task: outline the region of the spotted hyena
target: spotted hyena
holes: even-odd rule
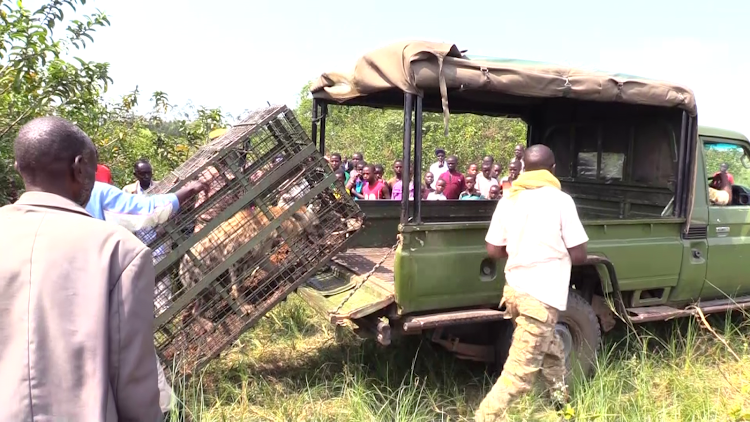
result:
[[[228,270],[228,277],[218,277],[217,281],[223,284],[218,288],[228,289],[232,299],[236,301],[245,313],[252,311],[252,305],[240,300],[241,294],[242,277],[247,277],[257,266],[267,274],[275,274],[278,265],[272,262],[268,255],[283,241],[282,232],[287,239],[305,236],[309,239],[320,235],[318,221],[314,214],[303,207],[290,217],[284,220],[281,225],[238,260]],[[268,217],[258,209],[243,208],[232,217],[214,229],[204,238],[189,250],[200,260],[200,266],[209,271],[216,267],[255,237],[265,227],[270,223]],[[214,289],[209,288],[197,296],[186,318],[193,317],[203,330],[210,333],[215,325],[201,314],[205,305],[216,301]],[[185,288],[189,289],[196,285],[205,275],[187,253],[181,261],[180,272]],[[269,211],[275,217],[280,215],[285,209],[278,207],[270,207]]]

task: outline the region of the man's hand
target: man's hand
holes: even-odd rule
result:
[[[204,192],[208,193],[210,186],[210,182],[204,182],[200,180],[196,180],[190,182],[185,185],[184,189],[189,189],[195,195],[203,191]]]
[[[187,183],[179,190],[175,193],[181,206],[184,202],[202,192],[208,193],[210,186],[209,182],[204,182],[199,180],[195,180]]]

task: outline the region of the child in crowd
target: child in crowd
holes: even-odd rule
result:
[[[394,173],[394,177],[390,178],[387,183],[391,189],[394,184],[402,179],[403,161],[398,159],[393,162],[392,169]]]
[[[478,173],[478,168],[477,164],[473,163],[471,163],[468,168],[467,171],[467,175],[476,176]]]
[[[346,186],[346,182],[345,171],[340,166],[335,172],[337,182],[341,183],[341,185],[345,187]],[[333,193],[335,198],[340,199],[341,197],[339,193],[338,190],[334,190]],[[345,188],[346,192],[351,195],[351,194],[350,190]]]
[[[426,200],[429,193],[436,191],[435,190],[433,185],[434,181],[434,177],[433,173],[429,172],[427,172],[424,177],[424,184],[422,192],[422,198]]]
[[[499,185],[494,185],[490,187],[489,194],[488,198],[491,200],[499,200],[501,197],[501,190]]]
[[[342,164],[342,158],[340,153],[334,152],[329,157],[325,157],[329,162],[334,172],[338,172],[340,169],[343,173],[345,178],[344,184],[346,185],[349,179],[349,174],[345,172],[345,170]]]
[[[481,195],[475,188],[476,181],[475,176],[467,175],[465,179],[466,190],[462,192],[459,196],[459,200],[476,200],[485,199]]]
[[[435,183],[435,190],[427,195],[427,200],[447,200],[446,196],[443,194],[446,184],[445,180],[439,179]]]
[[[499,179],[503,171],[502,165],[498,163],[496,163],[492,165],[491,177],[498,179]]]
[[[390,193],[387,184],[378,177],[374,170],[374,166],[367,165],[363,169],[362,174],[365,182],[362,189],[363,199],[369,200],[390,199]]]
[[[344,187],[347,193],[351,195],[351,191],[348,187],[347,189],[346,187],[348,183],[349,175],[343,168],[343,167],[344,166],[340,167],[338,171],[336,171],[337,180],[341,180],[342,184]]]
[[[363,182],[362,171],[364,167],[367,163],[363,161],[360,161],[355,164],[353,168],[348,182],[346,186],[355,198],[363,199],[355,194],[356,191],[361,194],[364,181]]]
[[[508,170],[509,168],[509,175],[505,177],[500,181],[500,185],[503,192],[507,192],[510,188],[512,184],[518,177],[521,171],[521,162],[517,160],[513,160],[509,165]]]
[[[379,164],[375,164],[372,170],[379,180],[383,181],[384,169],[383,165]]]
[[[403,162],[400,160],[395,160],[393,164],[394,177],[390,179],[387,183],[390,191],[391,191],[391,199],[398,200],[402,199],[402,178]]]
[[[476,176],[476,187],[479,191],[482,197],[487,198],[489,197],[489,192],[491,187],[499,184],[498,180],[491,176],[491,168],[492,166],[489,161],[483,161],[481,169],[482,169],[481,173]]]

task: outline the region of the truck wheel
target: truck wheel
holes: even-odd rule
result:
[[[560,313],[556,327],[556,331],[563,341],[565,353],[568,376],[580,374],[585,377],[592,374],[596,361],[596,352],[601,341],[601,332],[598,320],[592,306],[578,293],[574,290],[570,290],[569,293],[566,311]]]
[[[555,329],[562,339],[564,347],[568,377],[574,376],[578,373],[587,376],[591,374],[596,360],[596,351],[601,340],[601,332],[597,317],[591,305],[576,291],[570,289],[566,310],[560,314]],[[499,373],[508,357],[514,326],[510,321],[502,321],[496,325],[495,363]]]

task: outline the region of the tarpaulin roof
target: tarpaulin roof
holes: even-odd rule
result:
[[[368,96],[389,91],[413,93],[419,95],[439,91],[443,112],[448,119],[448,90],[473,91],[483,91],[517,97],[546,98],[561,97],[589,101],[615,102],[666,107],[679,107],[694,117],[697,113],[694,94],[690,89],[675,84],[627,75],[585,70],[543,63],[504,59],[480,58],[473,59],[466,56],[453,44],[419,41],[408,41],[390,45],[366,54],[358,60],[353,71],[349,73],[330,72],[322,74],[311,86],[312,97],[339,103],[345,103],[382,106],[384,104],[368,103]]]

